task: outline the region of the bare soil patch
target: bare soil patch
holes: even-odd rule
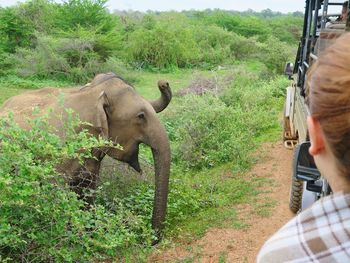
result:
[[[183,88],[176,93],[177,96],[183,96],[187,94],[193,94],[202,96],[203,95],[207,93],[211,93],[216,96],[221,93],[224,89],[231,85],[234,80],[234,78],[233,74],[234,73],[223,76],[215,76],[210,78],[199,75],[195,76],[193,80],[188,86]]]
[[[292,156],[292,151],[285,149],[281,143],[265,143],[260,149],[260,153],[264,156],[253,168],[248,175],[248,180],[253,180],[257,177],[262,177],[271,182],[262,194],[259,194],[255,203],[238,206],[239,216],[246,225],[248,226],[242,229],[226,228],[215,228],[209,229],[203,237],[191,243],[174,244],[172,248],[154,253],[149,259],[149,262],[201,262],[205,263],[224,262],[255,262],[256,256],[264,242],[283,225],[291,219],[294,215],[290,211],[288,206],[289,200],[290,177]]]

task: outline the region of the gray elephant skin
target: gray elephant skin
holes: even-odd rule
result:
[[[69,175],[71,186],[79,195],[83,195],[83,188],[95,189],[101,162],[106,154],[113,158],[127,163],[137,171],[141,172],[138,158],[139,144],[143,143],[150,146],[154,158],[155,176],[155,193],[152,220],[152,225],[159,238],[164,224],[166,212],[170,169],[170,149],[168,137],[164,128],[156,114],[165,109],[171,100],[172,94],[168,82],[159,80],[158,85],[161,95],[159,99],[152,101],[147,101],[138,94],[132,86],[119,77],[112,73],[98,75],[87,85],[82,88],[59,89],[53,88],[44,88],[39,90],[26,92],[20,95],[8,99],[0,109],[0,117],[7,116],[10,111],[14,113],[14,121],[24,128],[29,128],[26,119],[31,116],[33,107],[37,107],[42,115],[51,108],[55,112],[63,111],[57,97],[64,93],[64,108],[72,108],[79,116],[82,122],[89,122],[93,126],[87,126],[88,132],[94,136],[100,136],[122,146],[122,149],[111,148],[107,149],[93,149],[92,153],[94,158],[85,159],[83,166],[76,160],[70,160],[58,167],[60,171]],[[49,123],[60,131],[58,119],[52,118]]]

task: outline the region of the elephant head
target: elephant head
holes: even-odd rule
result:
[[[164,81],[159,81],[158,86],[162,96],[158,100],[152,101],[148,101],[137,94],[134,88],[116,76],[112,77],[106,73],[106,81],[99,74],[96,78],[102,79],[102,82],[97,84],[100,88],[95,108],[95,119],[93,123],[102,137],[107,138],[122,146],[122,150],[112,148],[106,149],[105,153],[113,158],[127,163],[137,171],[141,172],[138,156],[139,150],[139,145],[143,143],[151,147],[154,160],[155,172],[155,195],[152,222],[153,227],[159,235],[164,223],[167,203],[168,187],[170,168],[170,150],[169,141],[165,129],[156,114],[165,109],[171,100],[172,94],[168,82]],[[97,82],[93,79],[92,83]],[[92,85],[91,89],[95,89]]]

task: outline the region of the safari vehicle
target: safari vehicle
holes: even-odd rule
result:
[[[291,86],[287,88],[286,100],[284,110],[284,118],[283,122],[284,126],[283,140],[286,147],[294,150],[294,155],[292,167],[292,176],[289,207],[295,213],[305,209],[321,197],[328,194],[332,191],[326,180],[320,174],[316,167],[313,159],[308,152],[310,145],[306,121],[309,111],[306,103],[308,92],[306,87],[307,73],[312,64],[317,60],[319,55],[341,35],[350,29],[350,16],[348,12],[341,16],[341,12],[350,10],[349,5],[343,9],[343,5],[344,1],[318,0],[306,0],[305,13],[304,17],[303,32],[299,45],[294,67],[291,63],[287,63],[285,70],[286,75],[292,80]],[[332,9],[337,9],[339,13],[335,13],[328,12]],[[339,21],[342,16],[344,21]]]

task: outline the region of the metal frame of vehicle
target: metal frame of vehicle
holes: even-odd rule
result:
[[[337,15],[328,14],[328,10],[329,6],[340,6],[340,11],[342,6],[345,1],[313,0],[306,0],[303,29],[303,33],[300,41],[293,71],[291,70],[290,62],[286,67],[286,73],[292,81],[292,85],[287,88],[286,100],[284,110],[284,127],[283,140],[286,147],[294,150],[294,155],[292,173],[292,181],[290,195],[290,209],[296,213],[313,203],[305,200],[316,200],[321,196],[329,194],[331,190],[326,180],[321,176],[316,167],[312,157],[308,154],[309,140],[306,121],[309,111],[306,103],[308,92],[306,85],[307,77],[307,71],[326,47],[334,42],[334,40],[346,31],[350,31],[350,0],[348,4],[348,11],[346,23],[334,23],[334,28],[327,27],[329,17]]]

